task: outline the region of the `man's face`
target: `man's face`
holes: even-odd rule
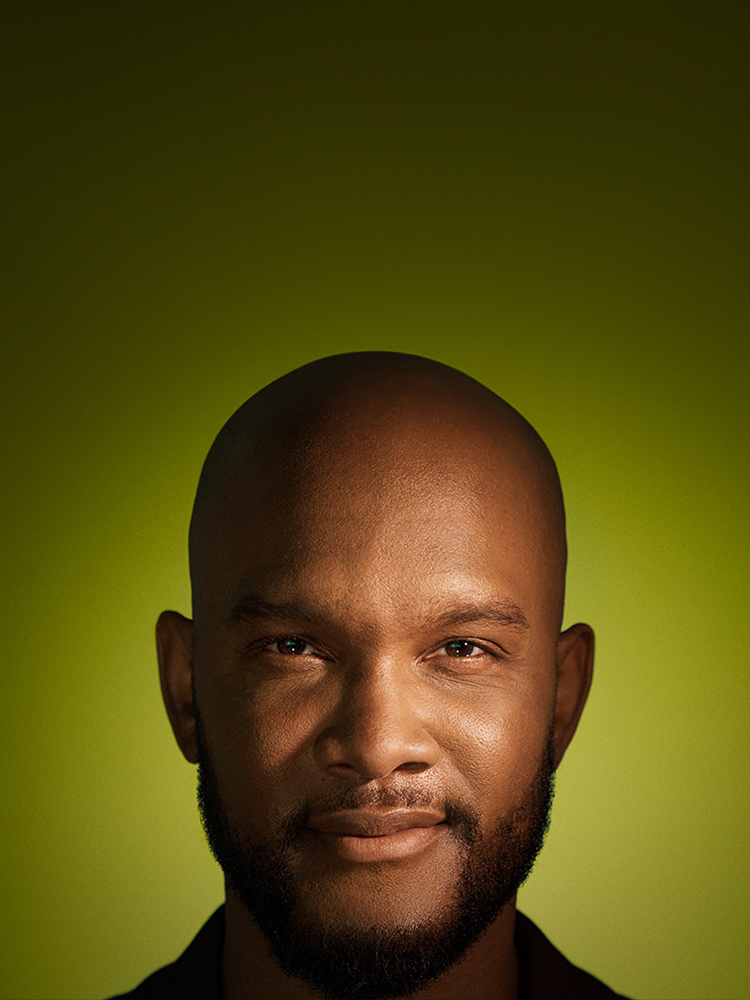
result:
[[[284,941],[303,942],[303,959],[286,958],[296,975],[326,943],[335,953],[336,981],[341,984],[341,947],[352,956],[394,951],[397,942],[413,943],[412,960],[438,939],[431,967],[354,991],[354,983],[341,985],[342,995],[396,995],[441,973],[510,899],[530,868],[543,836],[551,792],[557,627],[545,551],[544,521],[519,470],[427,461],[420,466],[397,454],[334,462],[324,471],[309,464],[291,487],[281,469],[265,471],[242,498],[228,498],[216,542],[216,572],[202,614],[196,617],[194,673],[203,809],[210,839],[236,893],[271,938],[278,956]],[[317,983],[335,996],[333,978],[324,973]]]

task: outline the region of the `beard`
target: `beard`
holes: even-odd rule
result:
[[[462,861],[450,907],[428,921],[395,928],[367,927],[356,930],[341,929],[302,919],[298,914],[298,888],[290,863],[290,853],[299,845],[312,809],[309,805],[288,819],[274,842],[258,843],[231,823],[222,800],[196,708],[198,754],[198,799],[202,822],[211,850],[237,896],[266,937],[280,969],[320,991],[327,1000],[380,1000],[411,995],[445,973],[487,929],[529,875],[546,835],[554,790],[554,743],[550,731],[541,761],[519,804],[498,821],[489,835],[483,836],[478,815],[464,804],[450,800],[444,804],[446,820],[461,849]],[[413,807],[426,804],[425,797],[383,788],[365,798],[361,787],[341,794],[329,807],[338,809],[368,805]]]

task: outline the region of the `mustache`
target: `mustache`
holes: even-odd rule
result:
[[[282,838],[287,846],[297,846],[305,834],[310,816],[344,811],[352,809],[427,809],[444,813],[446,823],[457,838],[469,847],[481,837],[480,819],[476,811],[466,803],[450,797],[441,798],[428,790],[410,787],[374,786],[372,787],[357,786],[339,790],[333,795],[311,799],[284,820]]]

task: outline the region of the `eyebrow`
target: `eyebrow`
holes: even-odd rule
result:
[[[443,628],[458,624],[483,621],[490,621],[504,626],[525,630],[529,630],[529,623],[522,609],[514,602],[508,599],[497,599],[475,603],[463,603],[442,614],[429,618],[429,624],[439,628]]]
[[[486,621],[521,630],[528,630],[529,623],[521,608],[513,601],[504,598],[480,602],[463,602],[440,614],[425,616],[425,626],[439,629],[472,622]],[[235,625],[249,621],[267,621],[296,620],[312,624],[330,616],[324,611],[318,611],[304,602],[297,601],[274,603],[252,595],[240,597],[233,606],[228,617],[228,625]]]
[[[323,617],[301,602],[289,602],[273,603],[252,595],[240,597],[233,606],[228,617],[228,622],[231,626],[246,621],[294,619],[312,623]]]

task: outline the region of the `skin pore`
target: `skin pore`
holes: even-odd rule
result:
[[[594,636],[585,624],[560,632],[565,570],[564,516],[557,472],[544,444],[521,415],[480,384],[448,367],[413,356],[372,352],[324,359],[290,373],[252,397],[225,425],[207,458],[196,498],[190,536],[193,620],[165,611],[156,627],[163,692],[176,738],[187,759],[199,764],[201,805],[211,845],[225,871],[227,892],[224,987],[227,1000],[378,997],[515,998],[519,968],[513,944],[515,891],[530,868],[545,832],[553,774],[574,731],[590,685]]]

